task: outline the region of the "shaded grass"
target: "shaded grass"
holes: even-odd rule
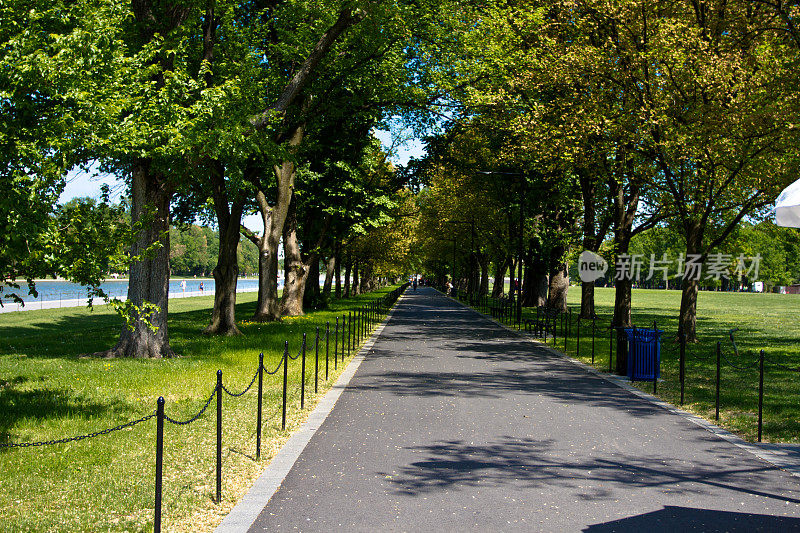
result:
[[[122,324],[112,311],[98,306],[93,311],[77,308],[10,313],[0,316],[0,442],[22,442],[58,439],[109,428],[154,412],[158,396],[165,396],[167,415],[181,421],[198,412],[214,389],[217,369],[222,370],[225,387],[237,393],[250,384],[258,365],[258,353],[264,351],[264,366],[271,371],[281,362],[284,342],[288,339],[292,356],[298,353],[303,333],[308,333],[306,410],[300,411],[300,360],[290,362],[287,431],[280,431],[282,373],[264,377],[264,423],[261,461],[255,461],[255,388],[240,398],[223,397],[223,502],[213,504],[216,427],[215,400],[201,418],[189,426],[165,425],[163,529],[209,531],[247,490],[248,486],[344,368],[340,358],[334,370],[332,331],[330,346],[329,380],[325,381],[323,339],[319,395],[314,395],[313,377],[315,328],[326,324],[389,290],[333,302],[329,309],[278,323],[261,324],[240,320],[241,337],[205,337],[199,333],[209,320],[213,296],[180,299],[170,303],[169,331],[172,348],[182,356],[167,360],[98,359],[81,355],[107,349],[116,341]],[[152,531],[154,483],[155,421],[151,419],[137,426],[87,440],[43,447],[0,449],[0,530],[61,531],[65,530]],[[237,317],[251,317],[255,307],[255,293],[238,294]]]
[[[763,417],[763,441],[800,443],[800,373],[780,368],[776,363],[800,370],[800,296],[772,294],[707,292],[702,290],[698,299],[697,327],[699,343],[688,345],[686,353],[686,372],[683,408],[715,422],[716,358],[716,343],[721,342],[720,425],[750,441],[755,441],[757,436],[758,394],[758,352],[763,349],[766,354]],[[679,356],[677,332],[681,293],[677,291],[634,289],[632,317],[635,326],[652,328],[655,320],[659,329],[665,330],[661,347],[661,379],[658,384],[657,395],[675,405],[680,405]],[[594,366],[605,372],[609,371],[609,327],[613,313],[614,288],[597,288]],[[567,336],[567,353],[586,363],[592,363],[591,321],[582,321],[580,351],[577,352],[577,325],[580,302],[580,290],[573,288],[567,296],[572,313],[571,334]],[[739,328],[735,335],[740,355],[736,357],[729,335],[730,329]],[[559,332],[554,348],[564,352],[564,342],[559,321]],[[635,382],[640,389],[652,393],[652,382]],[[535,317],[535,309],[525,308],[524,317]],[[617,345],[613,340],[613,351],[616,365]]]

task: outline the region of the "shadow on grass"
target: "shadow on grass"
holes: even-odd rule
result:
[[[83,309],[69,310],[56,310],[41,311],[21,325],[0,325],[0,356],[23,354],[27,357],[50,359],[74,359],[84,355],[107,350],[117,342],[123,321],[113,312],[99,312],[88,314]],[[325,324],[303,318],[297,319],[286,319],[279,322],[247,325],[241,328],[245,335],[237,337],[209,337],[200,333],[211,318],[211,307],[184,311],[170,311],[168,327],[171,345],[178,355],[212,356],[216,347],[222,346],[232,349],[253,349],[254,344],[264,351],[282,351],[284,337],[293,345],[299,344],[298,336],[305,332],[311,337],[314,333],[312,326]],[[350,311],[373,300],[384,291],[356,296],[350,299],[333,301],[327,309],[313,312],[318,316],[328,316],[333,325],[336,316],[344,316]],[[236,314],[238,321],[249,321],[255,310],[255,300],[236,304]],[[179,299],[175,302],[176,306],[193,303]],[[213,301],[207,297],[209,307]]]
[[[19,378],[0,385],[0,443],[16,442],[9,431],[21,420],[35,420],[39,421],[56,419],[75,416],[79,413],[81,417],[88,419],[96,418],[111,412],[128,412],[123,404],[116,402],[97,402],[75,396],[70,390],[62,388],[39,388],[31,390],[22,389],[18,385],[23,385],[30,380],[23,378]],[[0,448],[0,453],[9,451],[9,448]]]

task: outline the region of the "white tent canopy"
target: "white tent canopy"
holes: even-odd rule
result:
[[[800,180],[793,183],[781,192],[776,202],[775,209],[775,218],[777,226],[794,227],[800,227]]]

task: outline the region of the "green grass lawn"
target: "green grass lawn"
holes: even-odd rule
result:
[[[716,342],[722,342],[722,360],[720,406],[720,424],[750,441],[756,441],[758,405],[758,369],[738,370],[732,366],[747,367],[756,363],[758,350],[764,349],[768,359],[790,367],[800,367],[800,296],[772,294],[707,292],[699,293],[697,320],[699,343],[687,346],[684,408],[713,421],[715,410]],[[634,289],[632,320],[638,327],[652,327],[654,320],[663,331],[661,357],[661,380],[658,384],[658,395],[670,403],[680,406],[679,349],[676,339],[681,293],[677,291]],[[773,364],[766,364],[764,377],[763,440],[769,442],[800,442],[800,374],[782,369]],[[609,368],[609,325],[613,311],[614,289],[597,288],[596,293],[597,319],[595,347],[595,367],[607,372]],[[568,353],[587,363],[591,362],[591,322],[582,321],[580,354],[576,354],[576,326],[574,322],[567,343]],[[568,300],[574,321],[577,317],[580,303],[580,288],[571,287]],[[740,328],[734,335],[741,356],[736,358],[728,333],[732,328]],[[652,393],[652,382],[637,382],[638,387]],[[557,348],[563,351],[563,338],[557,341]]]
[[[750,441],[757,440],[758,400],[758,351],[765,350],[763,421],[762,441],[800,443],[800,295],[708,292],[701,291],[698,298],[697,325],[699,343],[687,345],[684,402],[682,407],[715,422],[716,360],[716,343],[721,342],[720,425]],[[634,289],[632,318],[635,326],[652,328],[654,321],[659,329],[664,330],[661,346],[661,378],[658,383],[657,395],[675,405],[680,405],[679,350],[677,331],[681,291]],[[613,313],[614,288],[597,288],[594,354],[594,367],[609,373],[610,324]],[[580,307],[580,287],[571,287],[567,296],[572,325],[567,336],[567,353],[586,363],[592,364],[592,324],[590,320],[581,321],[580,353],[577,353],[578,316]],[[556,341],[549,340],[550,346],[564,352],[561,320]],[[728,333],[735,328],[740,328],[734,335],[740,353],[737,358]],[[653,386],[651,382],[634,382],[641,389],[652,393]],[[535,309],[525,308],[523,318],[535,317]],[[617,348],[615,340],[612,346],[616,365]]]
[[[282,371],[274,376],[264,376],[264,420],[261,461],[255,461],[256,388],[239,398],[223,395],[223,501],[218,505],[212,502],[215,490],[216,400],[198,421],[188,426],[165,425],[164,491],[162,528],[170,531],[206,531],[212,529],[240,498],[267,463],[345,367],[340,361],[333,369],[333,327],[335,319],[392,289],[388,288],[374,293],[332,303],[330,309],[272,324],[250,323],[257,293],[237,294],[237,314],[243,337],[207,337],[199,334],[210,318],[213,296],[171,300],[169,331],[171,346],[181,357],[165,360],[101,359],[83,356],[109,348],[117,339],[122,321],[105,307],[44,310],[0,315],[0,442],[24,442],[56,439],[103,430],[154,412],[158,396],[166,398],[165,414],[179,420],[189,418],[203,406],[215,387],[217,369],[222,370],[224,385],[234,393],[243,390],[255,375],[259,352],[264,351],[264,366],[271,370],[279,365],[286,339],[293,357],[300,349],[303,332],[308,334],[306,410],[299,410],[301,360],[290,361],[288,431],[281,431]],[[147,531],[153,528],[155,419],[132,427],[83,441],[39,447],[0,449],[0,531]],[[317,325],[324,335],[326,321],[331,323],[329,379],[325,381],[324,338],[320,345],[319,395],[314,395],[314,336]]]

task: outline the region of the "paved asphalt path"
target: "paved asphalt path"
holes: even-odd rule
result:
[[[333,410],[249,531],[784,531],[800,531],[800,481],[697,426],[630,393],[525,340],[433,290],[424,288],[408,292]]]

